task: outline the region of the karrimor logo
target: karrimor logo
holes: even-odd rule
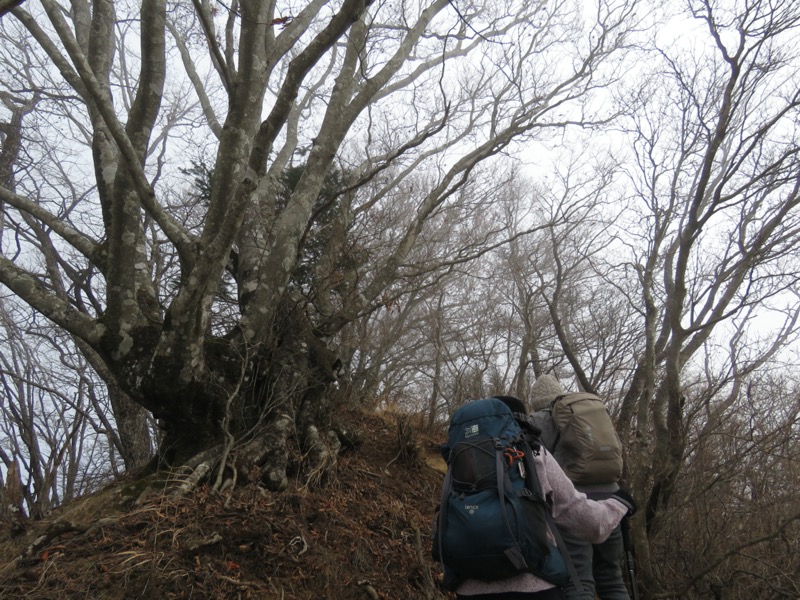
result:
[[[479,426],[480,425],[477,424],[466,427],[464,433],[464,437],[467,438],[473,437],[479,434]]]

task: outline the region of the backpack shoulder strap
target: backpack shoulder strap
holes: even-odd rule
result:
[[[437,533],[438,535],[438,546],[439,558],[440,556],[442,561],[444,556],[443,547],[444,531],[447,517],[448,501],[447,501],[451,491],[452,481],[452,473],[450,468],[448,467],[443,483],[439,508]]]
[[[567,394],[563,394],[558,396],[549,404],[547,408],[550,412],[552,418],[555,425],[556,435],[555,439],[552,445],[551,452],[554,452],[561,438],[561,430],[558,425],[558,421],[555,419],[554,410],[557,403],[565,398]]]
[[[503,450],[496,446],[495,451],[496,457],[497,489],[501,509],[501,513],[507,530],[511,533],[514,531],[511,526],[506,508],[506,498],[507,484],[510,485],[503,459]],[[518,570],[524,569],[526,565],[525,559],[517,542],[515,536],[511,535],[514,542],[514,548],[505,551],[507,557]]]

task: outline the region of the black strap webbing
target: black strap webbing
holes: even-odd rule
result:
[[[450,467],[448,468],[445,477],[442,487],[442,491],[440,503],[438,530],[438,535],[439,557],[444,569],[444,561],[443,542],[445,535],[445,526],[447,517],[448,503],[448,499],[451,492],[452,476]]]
[[[516,537],[508,519],[508,514],[506,508],[506,476],[504,462],[504,450],[498,446],[496,453],[497,489],[499,496],[501,510],[507,530],[511,535],[511,539],[515,540],[515,544],[513,548],[507,549],[504,553],[517,570],[526,570],[528,567],[520,548],[516,541]]]

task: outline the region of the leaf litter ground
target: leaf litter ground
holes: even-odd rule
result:
[[[285,493],[271,493],[256,485],[237,486],[232,492],[217,493],[203,487],[183,498],[156,494],[125,512],[113,511],[114,502],[103,492],[79,500],[40,521],[28,523],[25,533],[12,538],[6,531],[0,535],[0,598],[52,599],[69,598],[112,599],[154,598],[322,600],[396,600],[445,598],[432,586],[439,569],[430,558],[430,527],[442,477],[436,442],[417,437],[417,455],[402,448],[404,438],[395,417],[349,412],[347,425],[361,432],[364,442],[340,457],[336,481],[325,487],[293,485]]]

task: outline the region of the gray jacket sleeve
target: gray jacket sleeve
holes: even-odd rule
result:
[[[558,433],[555,422],[549,409],[542,409],[531,414],[531,420],[542,432],[540,437],[543,444],[547,450],[553,453],[554,447],[558,437]]]

